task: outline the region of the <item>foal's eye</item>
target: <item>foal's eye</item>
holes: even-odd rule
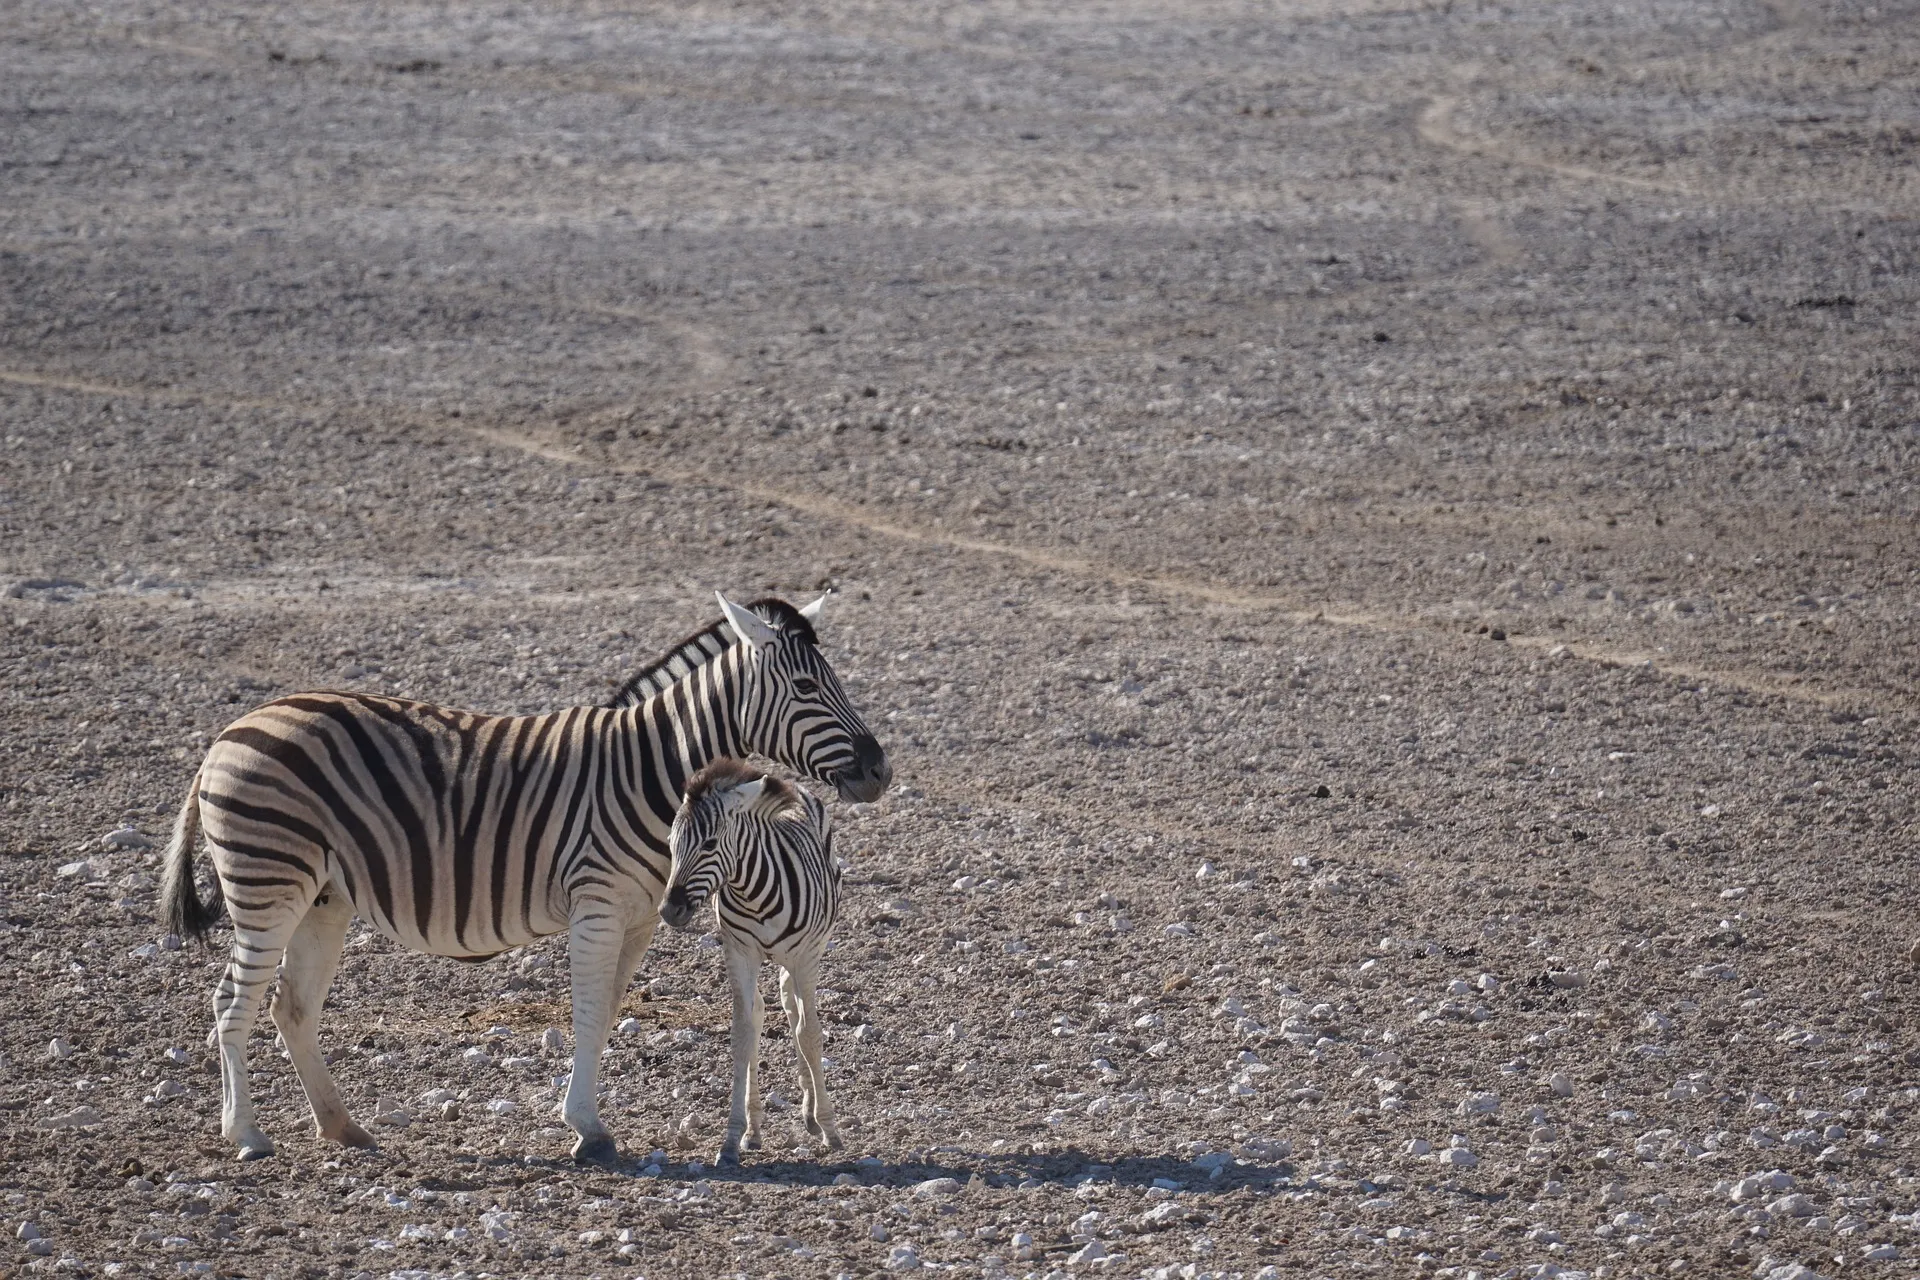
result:
[[[809,677],[802,676],[796,678],[793,683],[795,693],[802,697],[811,697],[819,693],[819,685],[815,680]]]

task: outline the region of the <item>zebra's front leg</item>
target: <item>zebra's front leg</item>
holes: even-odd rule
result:
[[[746,1150],[762,1150],[762,1132],[765,1120],[765,1108],[762,1095],[763,1064],[762,1057],[765,1017],[765,1003],[760,994],[758,965],[750,979],[754,995],[752,1003],[752,1051],[747,1060],[746,1124],[743,1145]]]
[[[715,1163],[721,1166],[738,1165],[741,1142],[747,1127],[747,1097],[751,1067],[758,1054],[759,1003],[757,978],[759,963],[747,948],[728,945],[726,959],[733,999],[732,1004],[731,1041],[733,1076],[728,1127]]]
[[[274,1155],[274,1144],[258,1127],[250,1093],[246,1052],[248,1039],[257,1017],[260,1000],[276,971],[290,934],[296,930],[297,915],[264,929],[236,926],[230,961],[214,995],[215,1031],[221,1054],[223,1135],[238,1146],[240,1160],[252,1160]]]
[[[317,1038],[317,1019],[337,969],[353,909],[339,883],[331,884],[306,914],[288,944],[271,1012],[308,1099],[319,1136],[348,1146],[370,1148],[377,1145],[373,1137],[351,1119],[320,1051]]]
[[[836,1113],[827,1091],[822,1056],[823,1035],[817,992],[818,956],[783,971],[781,985],[782,1002],[788,1013],[799,1061],[803,1093],[802,1117],[810,1134],[824,1138],[829,1149],[839,1149],[844,1145],[837,1126]]]
[[[622,979],[631,975],[620,971],[627,921],[631,913],[616,904],[590,899],[575,905],[570,922],[569,953],[572,981],[574,1049],[573,1068],[561,1108],[564,1121],[579,1136],[572,1153],[575,1161],[605,1163],[617,1160],[617,1146],[598,1115],[599,1064]]]

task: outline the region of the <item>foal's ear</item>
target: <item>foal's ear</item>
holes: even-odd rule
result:
[[[730,795],[735,798],[738,807],[749,807],[757,801],[763,792],[765,784],[765,778],[759,778],[732,789]]]
[[[725,617],[737,636],[757,649],[767,647],[775,642],[779,633],[768,623],[750,610],[735,604],[717,591],[716,596]]]
[[[825,604],[832,592],[828,591],[813,601],[798,609],[798,613],[810,623],[817,622]]]

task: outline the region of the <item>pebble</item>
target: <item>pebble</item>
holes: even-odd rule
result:
[[[885,1225],[877,1220],[871,1224],[869,1235],[870,1239],[879,1243],[887,1243],[891,1238],[891,1233]]]
[[[23,1221],[16,1229],[16,1238],[22,1241],[32,1241],[44,1238],[42,1233],[35,1223]]]
[[[1477,1092],[1467,1095],[1458,1106],[1458,1113],[1464,1116],[1493,1113],[1499,1110],[1501,1103],[1500,1095],[1492,1092]]]
[[[1406,1154],[1418,1157],[1423,1157],[1432,1153],[1433,1149],[1431,1142],[1423,1138],[1414,1138],[1407,1143],[1405,1149]]]
[[[1477,1166],[1480,1159],[1465,1147],[1451,1147],[1439,1153],[1437,1159],[1441,1164],[1458,1167],[1469,1168]]]
[[[462,1053],[461,1060],[463,1064],[469,1067],[483,1067],[491,1065],[493,1061],[492,1055],[477,1047],[470,1047]]]
[[[637,1034],[644,1030],[643,1024],[635,1018],[627,1017],[620,1022],[617,1027],[618,1033],[630,1035]]]
[[[544,1052],[551,1054],[560,1054],[565,1052],[565,1039],[562,1032],[558,1028],[549,1027],[543,1032],[541,1040],[541,1047]]]
[[[913,1193],[916,1197],[925,1198],[954,1195],[959,1192],[961,1185],[956,1179],[949,1177],[941,1177],[920,1182],[914,1186]]]
[[[1547,1086],[1555,1096],[1566,1098],[1573,1096],[1574,1088],[1571,1080],[1564,1072],[1554,1072],[1548,1077]]]
[[[137,850],[151,850],[154,846],[153,840],[132,827],[122,827],[101,838],[103,846],[110,849]]]
[[[134,1176],[127,1179],[125,1186],[128,1190],[139,1192],[153,1192],[156,1188],[155,1184],[144,1177]]]
[[[60,865],[56,871],[56,876],[60,878],[82,877],[90,880],[98,877],[99,873],[90,861],[80,860]]]
[[[71,1056],[73,1052],[73,1046],[63,1038],[55,1037],[49,1042],[47,1056],[54,1060],[63,1060]]]
[[[516,1102],[508,1099],[493,1099],[486,1104],[486,1110],[490,1113],[496,1115],[506,1115],[517,1111],[520,1105]]]
[[[1586,976],[1576,971],[1566,970],[1549,970],[1546,975],[1548,982],[1557,989],[1583,989],[1587,984]]]

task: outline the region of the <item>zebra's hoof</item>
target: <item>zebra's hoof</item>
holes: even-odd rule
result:
[[[746,1137],[743,1144],[744,1149],[756,1151],[761,1150],[763,1145],[759,1134],[753,1134]]]
[[[238,1155],[238,1159],[243,1162],[265,1159],[273,1156],[277,1153],[271,1142],[267,1141],[262,1143],[242,1146]]]
[[[378,1147],[378,1142],[372,1135],[355,1122],[347,1121],[336,1135],[329,1135],[344,1146],[365,1149],[374,1149]]]
[[[844,1143],[840,1135],[836,1132],[830,1132],[826,1138],[826,1144],[829,1150],[839,1150],[844,1147]]]
[[[717,1167],[731,1168],[740,1166],[740,1159],[737,1151],[727,1148],[723,1148],[716,1157],[715,1163]]]
[[[582,1137],[574,1146],[572,1156],[576,1163],[583,1164],[608,1165],[616,1163],[618,1159],[617,1143],[608,1135],[602,1134],[591,1138]]]

